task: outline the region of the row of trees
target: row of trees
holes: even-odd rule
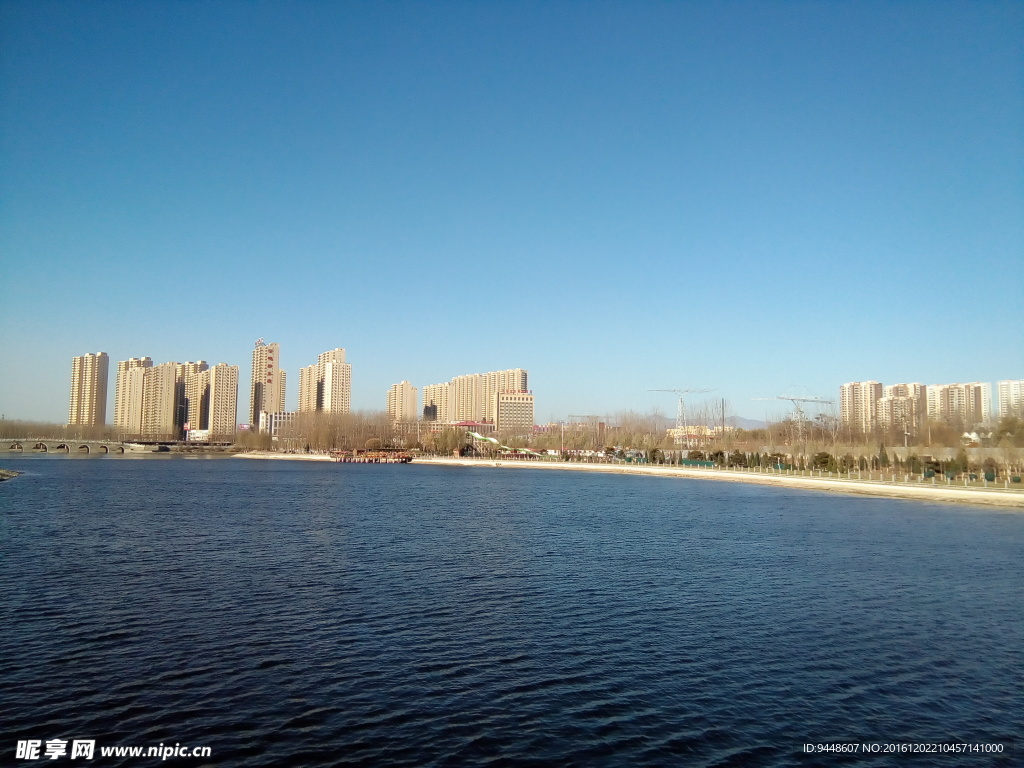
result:
[[[776,453],[793,456],[811,456],[823,452],[835,455],[870,455],[879,444],[903,448],[905,441],[851,439],[832,417],[820,416],[800,424],[789,419],[757,429],[729,429],[696,439],[690,446],[677,443],[666,429],[672,423],[661,413],[641,414],[627,410],[602,421],[594,419],[581,423],[552,425],[536,433],[503,432],[495,435],[504,445],[539,450],[604,452],[610,446],[647,452],[655,449],[667,454],[688,447],[711,453]],[[348,414],[298,413],[295,422],[283,431],[278,442],[258,433],[239,432],[235,441],[240,447],[269,449],[275,445],[313,451],[361,449],[371,439],[381,440],[382,445],[444,453],[459,450],[465,441],[465,432],[446,428],[436,432],[429,423],[394,425],[383,412],[362,411]],[[112,426],[88,428],[14,420],[0,420],[0,439],[32,438],[51,439],[118,439]],[[1024,420],[1007,416],[983,436],[985,448],[1007,450],[1024,448]],[[931,426],[932,441],[907,447],[921,454],[947,453],[961,445],[961,434],[952,425],[936,423]]]
[[[705,459],[719,466],[730,468],[752,468],[767,467],[847,473],[857,471],[889,471],[898,475],[905,474],[918,475],[926,473],[961,475],[965,473],[998,476],[1003,473],[1013,474],[1021,472],[1024,467],[1020,452],[1005,458],[993,454],[971,456],[963,446],[952,457],[941,459],[933,457],[924,457],[912,452],[903,457],[897,454],[890,456],[884,445],[879,445],[877,453],[856,455],[848,453],[838,455],[822,451],[809,456],[802,454],[795,455],[778,453],[752,453],[713,451],[709,452],[691,451],[687,459]]]

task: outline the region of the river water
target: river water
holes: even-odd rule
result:
[[[210,747],[210,758],[172,758],[173,765],[584,766],[1021,765],[1024,728],[1024,514],[910,501],[841,496],[720,482],[530,470],[142,457],[10,456],[0,464],[26,474],[0,486],[0,751],[6,764],[42,764],[14,759],[18,740],[95,740],[98,765],[155,765],[160,759],[100,757],[100,745],[179,745]],[[1000,743],[1003,754],[804,754],[804,744]]]

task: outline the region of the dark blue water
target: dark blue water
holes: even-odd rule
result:
[[[1021,765],[1024,727],[1024,514],[965,507],[839,496],[716,482],[527,470],[345,465],[269,461],[3,456],[0,464],[27,473],[0,488],[0,764],[41,764],[14,760],[16,740],[94,738],[98,745],[209,745],[212,758],[168,760],[177,765],[585,766],[902,765]],[[1004,756],[804,755],[805,742],[1004,743]],[[100,758],[96,765],[154,765],[158,758]]]

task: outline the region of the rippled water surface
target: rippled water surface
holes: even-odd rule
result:
[[[90,738],[107,745],[185,744],[211,746],[213,758],[169,760],[175,765],[331,765],[432,766],[491,765],[839,765],[843,758],[802,755],[802,744],[825,742],[1001,742],[1014,751],[1001,757],[856,757],[857,765],[1024,765],[1019,738],[1024,731],[1024,514],[964,507],[830,495],[716,482],[529,470],[350,465],[217,459],[3,456],[0,464],[26,473],[0,486],[0,764],[14,763],[16,739]],[[157,759],[96,757],[96,765],[154,765]]]

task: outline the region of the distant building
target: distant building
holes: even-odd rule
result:
[[[104,352],[74,357],[72,365],[69,410],[68,425],[73,426],[100,427],[105,425],[109,360],[108,355]]]
[[[351,412],[351,364],[346,362],[346,352],[344,348],[337,348],[320,354],[317,363],[300,369],[298,412],[317,412],[345,414]]]
[[[532,433],[534,425],[534,395],[528,391],[521,390],[517,391],[501,391],[494,394],[495,402],[494,411],[495,415],[494,422],[496,429],[500,431],[512,430]]]
[[[418,420],[418,390],[407,380],[394,385],[388,390],[386,408],[388,415],[393,422],[412,422]]]
[[[260,414],[260,419],[258,427],[261,434],[268,434],[275,438],[280,437],[285,430],[295,425],[298,414],[297,412],[282,412],[272,413],[264,412]]]
[[[449,406],[451,385],[448,381],[442,384],[428,385],[423,388],[423,420],[430,422],[447,422],[451,420],[450,414],[451,410]]]
[[[252,374],[249,415],[250,424],[259,425],[259,416],[261,412],[277,413],[285,411],[285,390],[286,374],[280,367],[280,352],[278,343],[266,344],[262,338],[257,340],[252,355]]]
[[[1024,418],[1024,380],[1002,380],[997,382],[997,390],[998,410],[1000,417],[1009,417]]]
[[[171,441],[179,439],[178,414],[179,408],[177,362],[169,362],[144,369],[143,386],[143,403],[140,435],[153,440]]]
[[[189,439],[193,439],[192,432],[206,433],[208,440],[215,442],[229,442],[234,440],[236,429],[237,399],[239,375],[239,367],[220,363],[199,373],[195,394],[195,400],[189,403]]]
[[[508,392],[528,392],[528,372],[523,369],[509,369],[501,371],[457,376],[447,383],[424,386],[423,391],[424,419],[444,422],[465,420],[495,424],[497,420],[498,394]]]
[[[178,433],[183,435],[186,424],[194,417],[197,421],[199,417],[200,383],[200,377],[209,367],[205,361],[178,363],[176,367],[177,385],[177,408],[176,425]]]
[[[927,385],[927,417],[933,420],[958,421],[966,426],[988,423],[992,418],[991,384],[982,382]]]
[[[145,370],[153,366],[153,360],[148,357],[132,358],[118,362],[115,394],[114,427],[122,435],[140,435],[142,428],[143,396],[143,384]]]
[[[927,387],[919,383],[903,383],[884,387],[884,395],[876,402],[876,417],[878,425],[884,429],[892,428],[901,430],[909,436],[916,433],[923,424],[926,417]]]
[[[688,445],[694,442],[699,443],[708,441],[717,435],[734,432],[736,428],[731,426],[721,427],[710,427],[705,425],[696,424],[666,429],[666,434],[678,445]]]
[[[883,396],[883,385],[876,381],[866,381],[862,382],[849,382],[840,387],[840,415],[842,423],[864,433],[870,433],[877,425],[877,400]]]

